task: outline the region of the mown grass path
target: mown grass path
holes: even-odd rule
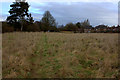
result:
[[[47,69],[49,69],[49,67],[50,61],[48,60],[51,56],[51,55],[48,50],[50,48],[52,48],[52,45],[51,47],[49,42],[48,44],[48,38],[46,34],[42,34],[41,37],[38,42],[36,46],[36,48],[34,52],[34,55],[31,59],[31,65],[34,65],[32,66],[31,67],[32,71],[29,73],[33,73],[30,75],[35,77],[40,76],[44,78],[45,76],[46,78]]]

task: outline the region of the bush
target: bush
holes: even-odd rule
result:
[[[71,23],[67,23],[69,24],[66,24],[65,29],[67,31],[72,31],[76,32],[78,29],[78,28],[75,24]]]
[[[31,31],[33,32],[40,31],[39,26],[36,24],[29,24],[28,26],[24,27],[24,31],[32,32]]]
[[[14,27],[9,25],[7,22],[2,22],[2,33],[9,32],[13,32],[14,31]]]

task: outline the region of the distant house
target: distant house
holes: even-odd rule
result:
[[[84,28],[84,32],[87,33],[91,33],[93,28],[92,26],[87,26]]]
[[[91,31],[91,29],[84,29],[85,34],[86,33],[90,33]]]
[[[99,25],[95,27],[95,31],[99,33],[100,32],[106,32],[108,27],[109,26],[103,25]]]
[[[113,32],[115,32],[120,33],[120,26],[119,25],[116,27],[114,27]]]

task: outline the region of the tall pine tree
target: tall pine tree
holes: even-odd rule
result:
[[[31,14],[28,13],[29,9],[28,11],[29,5],[26,1],[25,3],[25,0],[16,0],[16,2],[12,2],[14,3],[9,6],[12,7],[9,11],[10,15],[10,16],[7,17],[7,22],[14,26],[15,29],[20,29],[22,32],[24,25],[25,22],[29,23],[33,23],[34,22],[32,16],[31,18]]]

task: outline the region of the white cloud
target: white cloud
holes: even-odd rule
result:
[[[60,0],[60,4],[58,0],[53,0],[55,1],[49,2],[50,1],[52,0],[47,0],[34,0],[34,3],[33,1],[32,3],[33,0],[29,0],[30,5],[31,5],[29,10],[32,15],[33,16],[35,20],[39,20],[41,19],[44,12],[44,11],[49,10],[51,13],[55,18],[58,22],[60,24],[65,24],[69,22],[73,22],[82,21],[86,19],[89,19],[92,25],[97,25],[101,23],[111,25],[116,25],[118,22],[118,17],[117,6],[116,4],[118,0],[74,0],[75,1],[80,1],[75,3],[71,1],[73,1],[73,0],[69,0],[69,3],[68,1],[67,3],[68,0],[61,0]],[[6,4],[5,6],[4,4],[3,10],[4,8],[3,13],[5,14],[6,12],[8,13],[7,7],[4,7],[10,4]],[[2,20],[5,20],[7,16],[7,13],[6,15],[3,15]],[[46,2],[48,3],[43,3],[46,1],[48,1]],[[87,2],[91,2],[92,3],[87,3]],[[63,1],[67,1],[66,2],[65,2]],[[13,1],[15,0],[11,0]],[[101,3],[98,3],[99,2]]]
[[[37,8],[39,13],[40,12],[42,11],[43,12],[47,10],[49,10],[51,13],[55,18],[59,24],[65,24],[71,22],[76,22],[80,21],[80,22],[86,19],[89,19],[91,23],[93,26],[97,25],[101,23],[111,25],[116,25],[118,21],[118,18],[117,5],[116,5],[112,3],[80,3],[82,2],[73,3],[69,4],[69,5],[64,2],[62,3],[54,3],[56,2],[50,3],[49,2],[45,4],[47,4],[47,6],[34,5],[30,6],[34,8],[32,9],[36,9]],[[35,16],[34,19],[36,19]],[[38,18],[41,19],[41,17]],[[111,7],[108,7],[109,6]]]
[[[120,1],[118,0],[27,0],[25,1],[32,2],[37,2],[35,3],[44,2],[107,2],[118,3]],[[0,2],[14,2],[16,0],[0,0]]]

